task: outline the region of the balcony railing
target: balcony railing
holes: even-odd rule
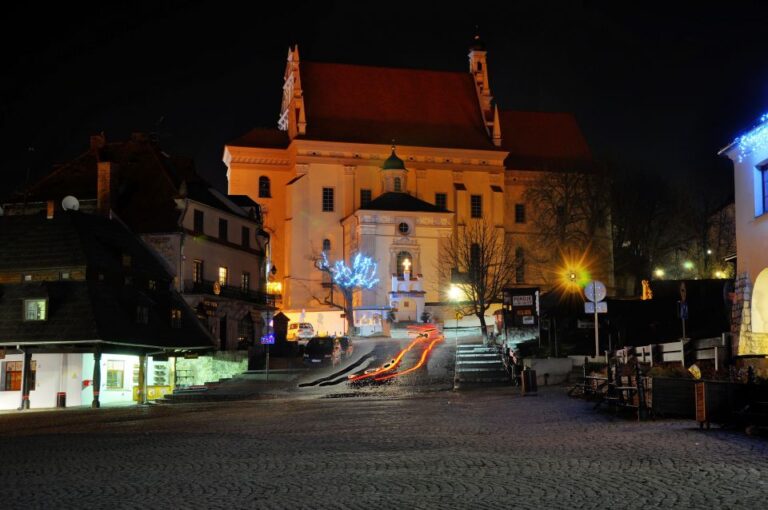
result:
[[[275,305],[276,295],[250,289],[246,290],[236,286],[226,286],[216,285],[217,282],[204,280],[200,282],[196,282],[192,280],[185,280],[184,285],[184,293],[199,294],[217,295],[224,298],[245,301],[256,304],[265,305]],[[218,286],[218,292],[215,291]]]

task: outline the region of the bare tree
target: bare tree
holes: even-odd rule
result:
[[[516,263],[512,244],[501,227],[495,227],[481,220],[471,220],[470,224],[457,226],[454,232],[440,252],[438,261],[441,278],[456,284],[461,293],[462,306],[467,313],[472,313],[479,319],[484,337],[486,333],[485,313],[494,302],[498,302],[503,288],[514,281]]]
[[[354,328],[354,308],[353,299],[355,291],[372,288],[379,280],[377,276],[377,265],[371,258],[358,253],[352,260],[352,264],[348,266],[343,260],[338,260],[332,263],[328,261],[326,253],[322,252],[321,256],[315,259],[315,267],[322,272],[329,275],[332,285],[336,286],[344,298],[344,304],[342,305],[333,302],[332,293],[329,300],[326,300],[326,304],[343,310],[347,323],[347,334],[353,334]]]

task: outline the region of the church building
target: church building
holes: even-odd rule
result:
[[[271,289],[282,296],[278,304],[291,319],[312,321],[316,331],[331,333],[344,330],[339,311],[328,305],[333,289],[327,278],[312,262],[325,251],[329,260],[350,260],[357,252],[371,257],[378,263],[379,285],[373,289],[359,292],[355,299],[355,323],[365,330],[391,316],[400,321],[419,321],[425,311],[438,321],[454,318],[446,294],[452,282],[441,280],[437,256],[455,228],[479,219],[513,238],[518,265],[513,285],[552,287],[535,248],[534,205],[525,203],[525,187],[542,172],[582,168],[591,162],[590,151],[572,114],[505,111],[493,102],[485,48],[477,36],[469,51],[468,72],[392,68],[302,61],[297,47],[289,49],[284,77],[283,98],[276,128],[256,128],[224,146],[229,194],[248,195],[262,206],[265,230],[270,234]],[[605,275],[612,282],[611,264]]]

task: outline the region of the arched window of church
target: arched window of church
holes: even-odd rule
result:
[[[270,182],[269,178],[265,176],[261,176],[259,179],[259,198],[271,198]]]
[[[394,191],[396,192],[400,192],[402,191],[402,187],[401,178],[397,177],[395,177],[394,180]]]
[[[479,243],[472,243],[470,247],[470,272],[474,274],[476,272],[480,270],[481,262],[481,251]]]
[[[411,273],[413,273],[413,269],[412,265],[413,263],[413,259],[410,253],[406,251],[402,251],[397,254],[396,262],[397,264],[397,272],[398,276],[403,277],[405,265],[409,267]],[[403,265],[407,259],[408,263]]]
[[[322,250],[325,252],[329,252],[331,249],[331,241],[328,239],[324,239],[322,245]]]

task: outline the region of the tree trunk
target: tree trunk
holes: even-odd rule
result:
[[[485,317],[483,312],[481,312],[476,314],[480,322],[482,335],[483,337],[483,344],[487,344],[488,337],[487,332]]]
[[[345,301],[344,311],[347,324],[347,330],[346,334],[350,337],[354,335],[354,315],[353,296],[351,291],[349,292],[343,292]]]

